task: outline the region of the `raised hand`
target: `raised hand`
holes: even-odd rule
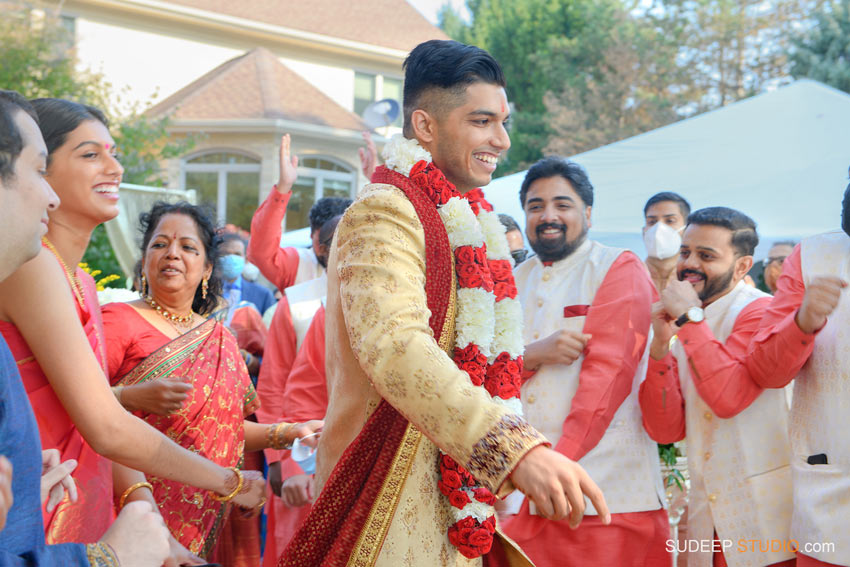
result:
[[[289,134],[285,134],[281,139],[279,160],[280,166],[279,178],[276,187],[277,191],[284,194],[289,193],[297,178],[298,157],[291,155],[291,138]]]
[[[569,525],[573,530],[581,523],[585,510],[584,494],[589,498],[604,524],[610,523],[610,514],[602,492],[581,466],[563,455],[544,446],[538,446],[527,453],[511,474],[512,483],[531,500],[535,503],[539,513],[547,519],[560,520],[569,516]]]
[[[827,321],[827,317],[834,311],[840,301],[842,292],[849,284],[838,277],[828,276],[815,277],[807,284],[802,304],[796,316],[796,322],[798,326],[804,333],[811,334],[823,327]]]
[[[653,331],[653,336],[650,348],[650,354],[654,359],[659,360],[665,357],[669,349],[670,342],[675,333],[675,325],[661,301],[652,304],[651,322]]]
[[[160,515],[152,510],[151,504],[145,501],[135,501],[127,504],[101,539],[113,549],[122,567],[160,567],[170,556],[169,540],[169,532]]]
[[[189,393],[194,387],[190,384],[178,380],[162,379],[124,387],[121,392],[121,404],[130,411],[142,411],[159,415],[166,416],[181,410],[184,402],[189,397]]]
[[[358,151],[361,164],[361,169],[366,179],[370,182],[378,163],[377,150],[369,131],[363,131],[362,136],[366,144],[366,148],[360,148]]]
[[[670,282],[661,293],[661,300],[668,315],[674,320],[687,312],[690,307],[700,307],[702,302],[692,284],[686,281],[675,280]]]
[[[51,513],[64,498],[66,491],[72,502],[76,502],[78,497],[76,484],[71,474],[77,466],[77,461],[72,459],[64,462],[60,462],[60,452],[56,449],[42,450],[42,460],[43,464],[41,482],[41,502],[43,507],[47,503],[47,513]]]

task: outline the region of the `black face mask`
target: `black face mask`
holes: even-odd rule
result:
[[[527,259],[528,255],[528,250],[524,248],[522,249],[515,250],[510,253],[515,262],[515,265],[518,265]]]

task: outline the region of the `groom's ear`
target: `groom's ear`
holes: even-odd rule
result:
[[[433,116],[427,111],[421,108],[414,111],[411,115],[410,123],[413,136],[422,144],[431,144],[434,140],[434,135],[436,126],[436,122]]]

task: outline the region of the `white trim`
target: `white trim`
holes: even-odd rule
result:
[[[286,133],[307,135],[316,138],[331,140],[362,147],[363,141],[360,131],[317,125],[282,119],[242,119],[236,120],[222,119],[218,120],[202,119],[175,119],[170,122],[167,128],[168,133],[189,133],[201,131],[211,133],[270,133],[281,135]],[[385,144],[389,138],[373,134],[373,139],[376,144]]]
[[[354,52],[361,55],[366,55],[390,61],[399,66],[407,55],[406,51],[369,44],[295,29],[217,13],[200,9],[181,6],[158,0],[77,0],[78,4],[111,8],[123,12],[128,11],[182,21],[197,26],[204,24],[232,32],[236,30],[263,35],[276,42],[300,44],[309,48],[349,53]]]

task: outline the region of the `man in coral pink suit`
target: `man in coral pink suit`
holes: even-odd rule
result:
[[[587,239],[594,190],[582,166],[558,157],[548,157],[529,168],[519,196],[526,213],[526,234],[536,254],[516,269],[516,279],[524,315],[526,380],[522,388],[523,408],[531,424],[546,436],[557,452],[582,464],[603,491],[612,513],[611,525],[605,525],[591,507],[581,527],[573,531],[566,522],[546,519],[532,502],[524,501],[518,513],[505,522],[506,533],[516,541],[538,567],[599,565],[623,567],[669,567],[673,561],[665,546],[669,530],[656,445],[643,430],[636,390],[646,371],[651,305],[655,289],[646,269],[638,257],[629,251],[607,247]]]

